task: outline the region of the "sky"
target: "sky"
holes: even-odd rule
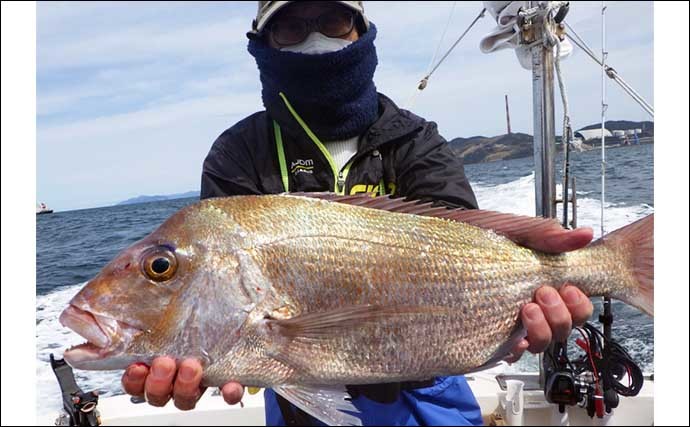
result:
[[[37,2],[36,21],[37,200],[58,211],[109,205],[137,195],[166,194],[199,189],[202,162],[215,138],[242,118],[262,109],[257,65],[246,49],[246,33],[256,13],[256,2]],[[512,132],[532,133],[532,98],[531,71],[522,69],[510,49],[484,55],[478,48],[480,39],[496,25],[490,15],[480,20],[433,76],[427,88],[410,101],[419,80],[425,75],[447,22],[450,26],[440,48],[444,53],[481,10],[482,2],[438,2],[369,2],[365,2],[367,17],[379,27],[376,43],[379,63],[374,79],[378,90],[425,119],[436,122],[445,139],[478,135],[492,136],[505,133],[504,94],[510,98]],[[651,2],[608,2],[607,18],[608,61],[631,86],[653,105],[653,6]],[[600,122],[600,68],[576,46],[573,54],[562,63],[574,128]],[[573,2],[567,21],[596,52],[601,51],[600,2]],[[608,81],[608,119],[650,120],[649,116],[616,85]],[[556,93],[556,121],[560,130],[560,99]]]

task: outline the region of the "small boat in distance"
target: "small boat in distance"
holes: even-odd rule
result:
[[[41,203],[37,205],[36,212],[37,215],[44,214],[48,214],[53,213],[53,210],[47,207],[47,206],[45,203],[41,202]]]

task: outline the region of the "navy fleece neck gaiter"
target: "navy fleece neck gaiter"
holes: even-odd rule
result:
[[[312,55],[277,50],[269,46],[261,40],[249,40],[248,50],[255,59],[260,72],[263,103],[270,116],[275,108],[284,108],[278,92],[283,92],[292,106],[321,141],[339,140],[353,137],[361,134],[378,119],[378,98],[373,76],[378,62],[374,42],[376,35],[376,26],[370,23],[370,29],[356,41],[341,50],[322,54]]]

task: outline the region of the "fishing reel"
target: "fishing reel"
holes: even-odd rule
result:
[[[63,359],[56,359],[51,352],[50,357],[51,366],[57,378],[62,393],[63,407],[63,412],[56,421],[55,425],[68,426],[97,426],[101,424],[99,413],[97,409],[98,399],[98,395],[97,391],[85,392],[76,384],[72,369]]]
[[[612,318],[609,304],[605,303],[604,312],[599,318],[604,325],[604,334],[591,323],[586,323],[583,327],[574,329],[583,336],[574,342],[585,354],[572,360],[568,357],[567,344],[555,343],[547,351],[543,360],[545,377],[544,390],[546,401],[559,405],[559,410],[562,414],[567,406],[578,406],[586,409],[589,416],[601,418],[619,405],[619,396],[636,396],[641,390],[644,380],[643,373],[624,348],[610,337]],[[627,386],[622,383],[627,378]]]
[[[570,370],[562,370],[560,371],[554,371],[548,378],[547,384],[545,386],[545,395],[548,402],[558,404],[561,412],[563,412],[566,405],[572,406],[577,405],[583,407],[587,403],[586,400],[593,388],[592,384],[575,377],[575,376]]]
[[[555,363],[550,363],[546,371],[546,380],[544,388],[545,397],[548,402],[559,405],[559,413],[565,413],[565,406],[578,406],[582,408],[586,408],[590,417],[593,417],[595,414],[603,416],[603,396],[598,390],[597,382],[590,371],[586,371],[578,373],[568,365],[563,356],[565,353],[565,346],[559,343],[555,352],[561,352]],[[617,406],[617,401],[615,404],[611,401],[612,407]]]

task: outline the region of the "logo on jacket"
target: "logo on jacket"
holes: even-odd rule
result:
[[[300,173],[305,173],[312,174],[314,169],[313,163],[314,163],[312,159],[308,159],[304,160],[302,159],[298,159],[295,161],[291,162],[291,166],[290,170],[293,175]]]

